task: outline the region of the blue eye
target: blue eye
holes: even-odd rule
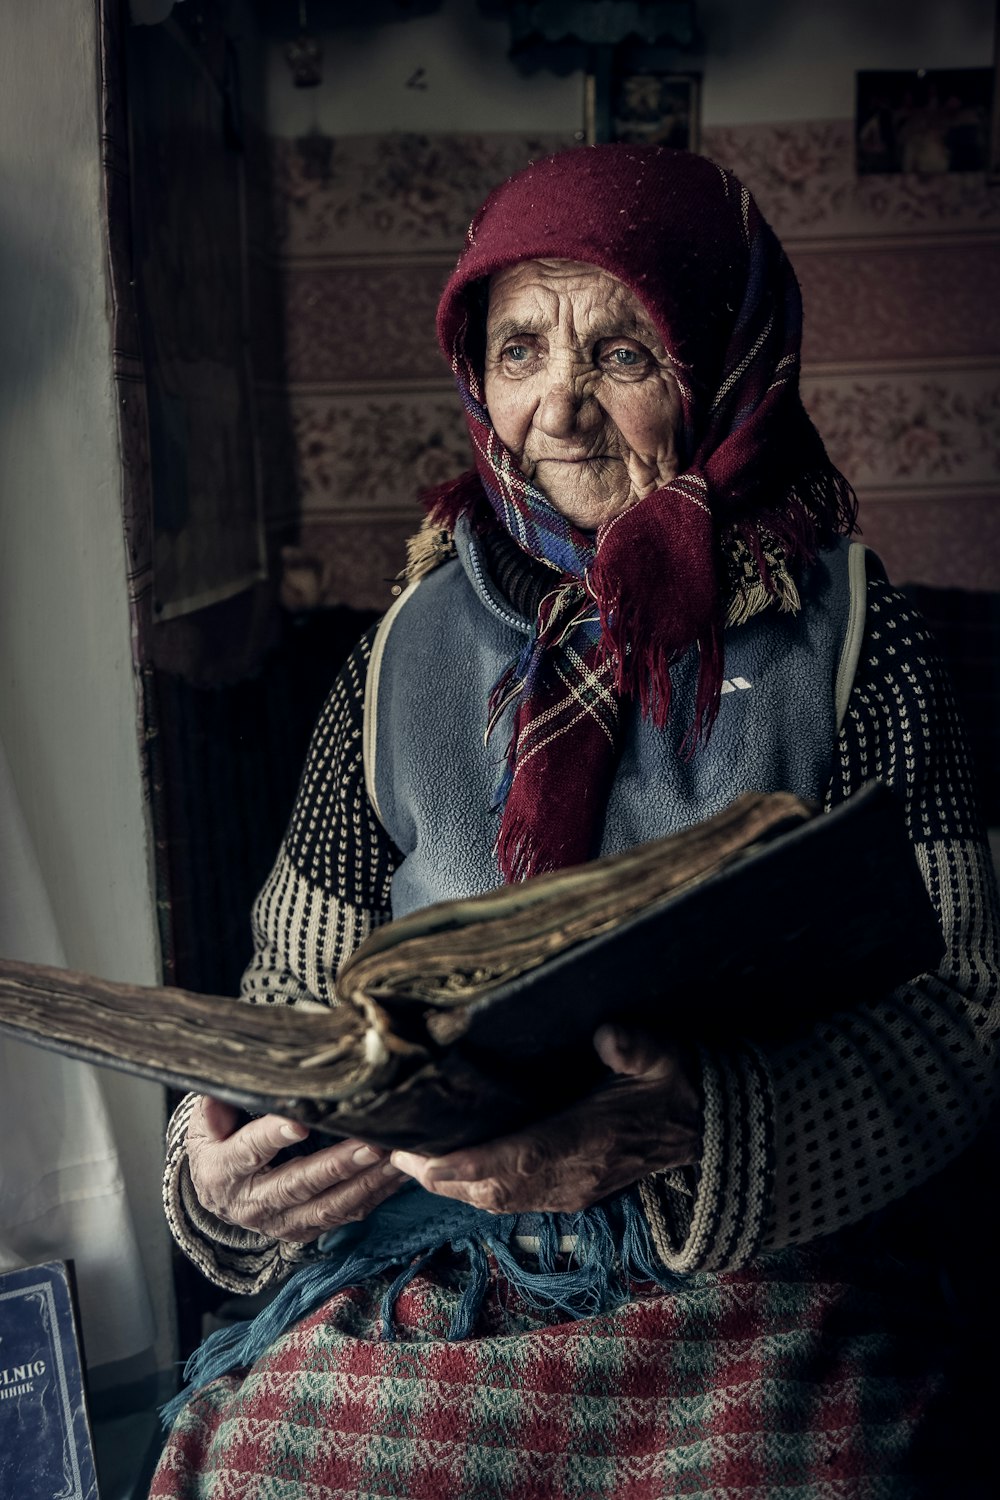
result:
[[[502,358],[506,360],[510,360],[514,362],[521,362],[528,357],[529,351],[526,346],[514,344],[505,347],[502,352]]]
[[[631,342],[618,342],[612,337],[603,341],[595,351],[596,362],[605,370],[611,373],[638,377],[646,375],[652,364],[652,357],[648,349],[641,345]]]

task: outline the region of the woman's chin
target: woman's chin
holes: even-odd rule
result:
[[[610,492],[607,487],[589,486],[585,482],[573,484],[560,482],[546,483],[539,464],[534,481],[555,510],[584,532],[596,532],[631,506],[639,498],[629,485]]]

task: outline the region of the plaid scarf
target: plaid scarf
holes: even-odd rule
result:
[[[686,727],[680,748],[691,754],[707,739],[719,707],[723,677],[723,630],[775,600],[786,609],[799,605],[793,575],[855,522],[854,494],[831,462],[799,399],[801,300],[792,268],[745,187],[708,159],[659,147],[603,146],[567,152],[535,164],[491,193],[469,228],[468,242],[438,306],[438,336],[457,378],[477,467],[424,497],[432,525],[448,530],[464,514],[480,532],[500,525],[525,553],[553,568],[553,588],[542,601],[532,640],[493,689],[488,712],[491,731],[513,706],[513,726],[497,801],[501,815],[496,853],[505,881],[585,861],[595,854],[623,739],[623,701],[634,698],[657,727],[666,725],[671,703],[671,668],[694,646],[700,654],[694,722]],[[589,536],[556,511],[494,432],[483,395],[484,293],[491,273],[520,261],[555,257],[589,263],[613,274],[644,304],[664,342],[681,398],[683,472]]]

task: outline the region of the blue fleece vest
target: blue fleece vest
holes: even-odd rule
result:
[[[464,533],[458,536],[460,559],[442,566],[398,600],[378,632],[368,675],[364,741],[369,796],[404,857],[393,882],[392,905],[396,917],[439,899],[483,891],[500,883],[492,854],[497,814],[489,812],[499,772],[498,750],[483,747],[487,696],[502,669],[515,659],[531,625],[516,618],[488,582],[477,548]],[[605,819],[600,851],[610,853],[679,828],[716,810],[746,789],[790,789],[818,799],[826,782],[837,728],[846,708],[864,628],[865,570],[863,548],[842,546],[823,557],[803,584],[803,611],[794,617],[770,610],[726,636],[727,689],[710,743],[688,761],[678,755],[680,727],[692,721],[696,660],[689,655],[674,674],[676,701],[667,731],[657,733],[634,712]],[[665,1289],[693,1283],[660,1267],[632,1190],[576,1215],[494,1216],[414,1187],[378,1207],[365,1221],[325,1236],[319,1259],[301,1266],[255,1321],[220,1328],[190,1359],[184,1374],[191,1384],[163,1411],[168,1426],[193,1390],[237,1367],[252,1365],[284,1331],[336,1292],[402,1266],[383,1296],[385,1332],[391,1333],[394,1303],[403,1288],[444,1244],[469,1256],[470,1271],[448,1338],[463,1338],[473,1331],[488,1281],[488,1250],[509,1283],[537,1305],[576,1319],[621,1304],[635,1280],[653,1281]],[[538,1264],[527,1268],[511,1249],[531,1235]],[[575,1250],[571,1266],[556,1263],[567,1234]]]
[[[477,894],[501,883],[492,851],[500,814],[491,810],[512,722],[508,718],[484,745],[489,691],[521,650],[532,623],[516,616],[489,579],[477,542],[461,524],[455,537],[459,555],[410,587],[389,611],[378,633],[369,670],[365,711],[365,765],[369,795],[386,830],[404,856],[392,880],[392,912],[396,918],[436,901]],[[865,572],[863,547],[845,542],[821,556],[800,583],[803,608],[793,615],[770,607],[744,625],[726,631],[724,695],[710,741],[688,758],[680,753],[684,729],[693,722],[697,667],[695,647],[674,669],[671,720],[662,732],[641,718],[637,705],[625,706],[631,721],[604,817],[599,853],[611,854],[680,829],[719,810],[743,792],[787,790],[820,801],[828,780],[836,737],[846,706],[864,627]]]

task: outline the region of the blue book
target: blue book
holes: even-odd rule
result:
[[[10,1500],[99,1500],[69,1268],[66,1262],[55,1262],[0,1273],[0,1496]]]

